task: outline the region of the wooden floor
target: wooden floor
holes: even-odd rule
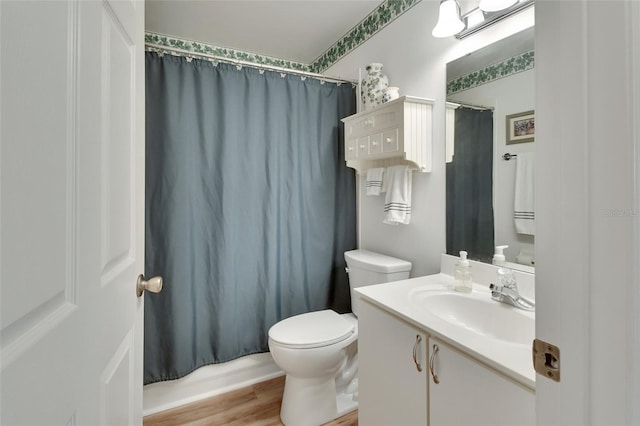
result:
[[[144,418],[144,426],[176,426],[180,425],[235,426],[245,425],[258,426],[281,426],[282,424],[279,418],[279,413],[284,385],[284,376],[271,380],[173,409],[148,416]],[[328,426],[357,426],[357,410],[326,424]]]

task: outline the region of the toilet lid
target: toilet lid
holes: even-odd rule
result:
[[[331,310],[324,310],[322,311],[312,312],[298,315],[282,320],[270,328],[269,332],[269,336],[272,340],[281,345],[293,348],[312,348],[326,346],[342,341],[352,335],[355,331],[354,324],[343,318],[338,314]]]

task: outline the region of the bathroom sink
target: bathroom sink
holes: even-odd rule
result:
[[[422,310],[426,310],[432,315],[454,326],[462,328],[472,333],[505,342],[515,344],[530,345],[535,335],[535,318],[533,314],[518,309],[512,306],[492,300],[488,292],[475,290],[470,293],[460,293],[453,291],[436,291],[428,289],[416,289],[409,294],[412,305]]]

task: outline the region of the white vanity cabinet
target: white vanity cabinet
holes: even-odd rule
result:
[[[502,374],[480,363],[464,353],[437,339],[431,338],[429,342],[429,365],[434,368],[429,380],[429,394],[430,426],[457,425],[483,425],[492,426],[535,425],[535,395],[533,390],[513,381]]]
[[[535,394],[534,390],[436,337],[430,336],[431,331],[413,325],[383,308],[363,299],[358,314],[359,333],[358,342],[359,372],[359,424],[369,426],[457,426],[480,425],[494,426],[535,425]]]
[[[386,167],[390,165],[405,164],[422,172],[431,172],[432,166],[432,112],[434,100],[408,96],[404,96],[395,100],[342,119],[344,123],[345,147],[345,159],[348,167],[352,167],[362,174],[370,167]]]
[[[359,307],[358,317],[359,323],[358,342],[359,384],[359,403],[358,424],[369,426],[426,426],[428,421],[427,402],[428,369],[426,364],[427,342],[428,336],[423,332],[413,327],[363,300]]]

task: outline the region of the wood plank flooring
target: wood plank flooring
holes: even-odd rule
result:
[[[224,426],[282,426],[279,416],[280,407],[284,385],[284,376],[277,378],[180,407],[148,416],[144,418],[143,426]],[[326,426],[357,426],[357,410],[326,424]]]

